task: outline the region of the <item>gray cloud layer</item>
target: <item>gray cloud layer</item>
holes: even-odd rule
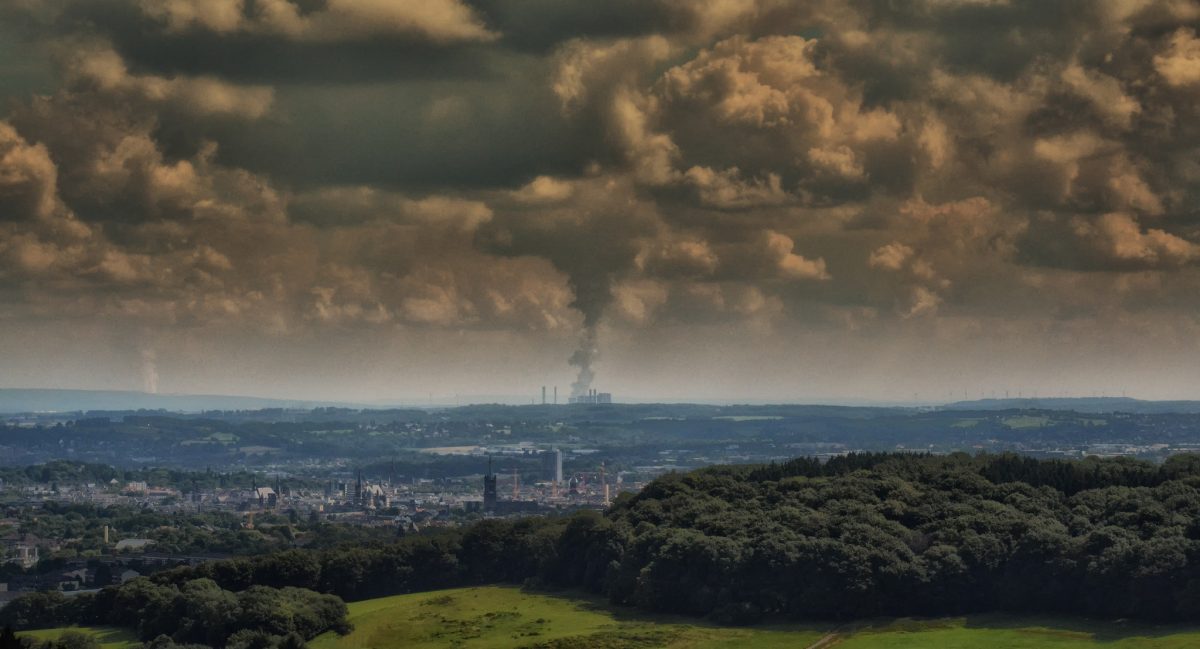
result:
[[[21,55],[35,54],[49,93],[19,93],[0,123],[0,339],[9,384],[99,385],[116,375],[130,387],[144,385],[143,359],[156,359],[156,388],[348,397],[503,391],[514,384],[569,383],[567,359],[580,341],[611,390],[661,395],[811,397],[943,398],[973,384],[1087,392],[1139,385],[1151,396],[1188,396],[1196,365],[1200,80],[1200,3],[1189,0],[829,2],[766,0],[545,1],[453,0],[405,3],[366,0],[0,0],[1,18],[28,39]],[[81,359],[62,336],[108,351]]]

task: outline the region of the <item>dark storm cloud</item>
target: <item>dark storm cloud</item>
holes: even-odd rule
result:
[[[167,340],[202,348],[260,335],[286,340],[338,336],[354,341],[437,339],[446,346],[500,338],[553,347],[554,371],[573,372],[583,390],[596,370],[675,330],[734,358],[739,340],[788,348],[812,340],[872,365],[854,343],[868,336],[882,351],[967,342],[991,330],[1018,356],[1046,336],[1081,341],[1129,338],[1133,347],[1193,337],[1200,241],[1194,206],[1200,186],[1200,2],[1127,0],[1052,3],[1015,0],[834,1],[746,0],[431,0],[417,4],[379,0],[0,0],[6,25],[17,25],[53,79],[46,93],[25,93],[0,122],[0,277],[8,283],[0,322],[87,322],[146,339],[125,346],[158,352]]]
[[[440,82],[410,82],[400,86],[375,84],[337,89],[308,86],[285,87],[277,91],[277,114],[253,124],[227,124],[212,135],[222,141],[221,159],[233,165],[249,168],[297,185],[366,183],[413,189],[445,187],[494,187],[521,184],[539,174],[578,174],[598,150],[583,145],[582,127],[569,124],[556,112],[549,90],[539,83],[537,75],[515,70],[513,76],[451,88]]]
[[[214,75],[244,83],[352,83],[403,79],[484,78],[493,75],[491,50],[485,46],[498,38],[459,0],[435,0],[425,6],[444,6],[443,12],[411,10],[419,16],[405,22],[406,4],[377,1],[357,2],[342,0],[302,3],[291,0],[206,0],[174,2],[151,0],[53,0],[37,6],[16,0],[3,2],[6,17],[26,32],[40,34],[43,38],[86,33],[108,40],[134,69],[166,74]]]
[[[664,3],[651,0],[614,0],[607,2],[593,2],[586,0],[470,0],[470,4],[484,17],[487,23],[502,34],[501,44],[521,51],[544,52],[569,39],[582,37],[595,38],[634,37],[669,31],[677,31],[680,27],[676,12]]]
[[[57,11],[40,11],[43,21],[34,21],[28,13],[11,14],[24,28],[52,35],[88,31],[106,36],[133,66],[161,72],[216,75],[244,82],[303,83],[347,83],[413,79],[468,79],[495,76],[494,58],[506,50],[544,54],[565,41],[581,37],[623,37],[678,31],[687,24],[685,13],[664,3],[626,0],[598,3],[576,0],[476,0],[461,4],[476,12],[481,35],[444,40],[414,31],[366,33],[360,37],[330,38],[300,37],[283,29],[267,30],[256,28],[268,6],[285,2],[297,8],[299,16],[319,16],[329,9],[327,0],[308,2],[282,0],[266,3],[205,0],[212,5],[227,5],[233,8],[210,19],[196,18],[190,10],[188,18],[172,30],[166,11],[152,11],[156,3],[127,0],[56,1]],[[203,8],[205,2],[178,4]]]

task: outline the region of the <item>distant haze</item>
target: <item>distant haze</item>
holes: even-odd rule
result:
[[[565,399],[593,388],[629,401],[936,402],[984,398],[1121,396],[1155,399],[1200,399],[1200,10],[1179,0],[1068,2],[917,0],[912,2],[617,0],[429,0],[406,2],[196,0],[0,1],[0,387],[108,389],[167,394],[225,394],[320,402],[451,404],[477,394],[539,400],[543,385]]]

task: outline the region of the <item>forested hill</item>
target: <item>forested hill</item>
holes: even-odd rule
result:
[[[997,398],[955,402],[941,406],[944,410],[959,411],[1036,410],[1067,411],[1082,413],[1117,413],[1162,414],[1166,413],[1187,414],[1200,413],[1200,401],[1190,400],[1158,401],[1143,400],[1124,397],[1062,397],[1040,398]]]
[[[777,466],[714,467],[658,480],[633,498],[620,502],[588,534],[577,554],[589,557],[574,577],[620,601],[655,610],[754,620],[767,613],[790,617],[857,618],[878,615],[940,615],[993,610],[1172,620],[1200,618],[1200,456],[1180,455],[1159,466],[1124,460],[1041,461],[1015,456],[902,456],[881,454],[852,456],[822,464],[804,459]]]
[[[886,615],[945,615],[993,611],[1173,621],[1200,619],[1200,456],[1178,455],[1160,465],[1128,460],[1043,461],[1017,456],[858,454],[821,463],[806,458],[775,465],[713,467],[659,478],[636,496],[624,496],[603,515],[591,511],[569,517],[482,521],[470,527],[404,538],[392,543],[320,550],[291,550],[254,558],[217,561],[154,575],[152,588],[143,578],[92,596],[24,598],[0,611],[0,624],[23,626],[95,623],[108,619],[110,602],[120,600],[136,621],[138,607],[182,597],[197,578],[234,593],[260,586],[299,587],[352,600],[471,584],[504,582],[587,588],[646,611],[683,613],[739,623],[768,619],[850,619]],[[158,628],[141,628],[142,637],[153,637]]]
[[[0,388],[0,413],[59,412],[116,411],[145,409],[175,412],[196,412],[216,410],[241,410],[271,408],[310,408],[326,406],[349,405],[338,403],[222,395],[154,394],[142,392],[105,390],[24,389]]]

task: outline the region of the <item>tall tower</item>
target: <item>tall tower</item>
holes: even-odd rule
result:
[[[547,405],[547,395],[546,386],[542,386],[541,391],[541,405]]]
[[[354,500],[356,505],[362,505],[363,486],[361,469],[357,473],[357,477],[354,494]]]
[[[497,476],[492,473],[492,459],[489,455],[488,464],[488,471],[484,478],[483,506],[484,510],[490,512],[495,510],[497,498]]]
[[[611,504],[610,497],[609,486],[606,478],[605,465],[602,461],[600,467],[600,478],[602,486],[603,498],[603,506],[607,507]]]

